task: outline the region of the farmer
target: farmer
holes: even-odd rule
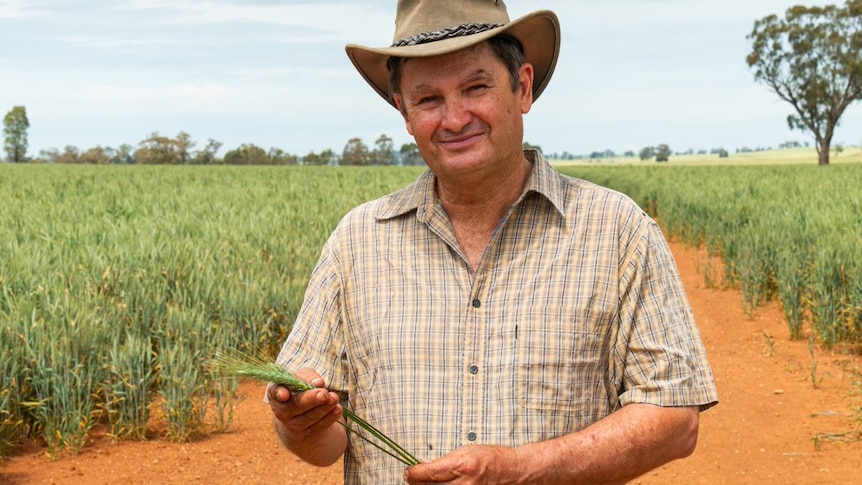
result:
[[[670,252],[658,226],[625,195],[557,173],[537,151],[523,151],[523,118],[548,84],[558,58],[561,30],[555,13],[540,10],[510,22],[503,0],[400,0],[397,7],[395,41],[388,49],[347,45],[348,57],[375,91],[399,111],[429,169],[410,186],[353,210],[343,219],[324,246],[295,325],[277,362],[317,388],[294,396],[285,387],[270,385],[266,391],[279,437],[288,449],[309,463],[326,467],[344,456],[345,484],[444,483],[520,483],[561,484],[627,481],[665,463],[691,454],[697,442],[699,412],[717,403],[717,394],[700,336]],[[345,405],[424,462],[408,468],[338,425]]]

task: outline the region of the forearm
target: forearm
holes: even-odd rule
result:
[[[273,418],[273,425],[281,443],[286,448],[301,459],[313,465],[323,467],[331,465],[340,459],[346,450],[347,444],[347,433],[344,427],[339,424],[334,424],[318,435],[301,437],[291,434],[278,419]]]
[[[624,483],[670,461],[690,455],[696,446],[699,416],[697,408],[665,408],[643,404],[634,404],[627,406],[583,430],[560,438],[530,445],[516,449],[518,459],[527,475],[526,483],[540,483],[544,485],[582,483]]]

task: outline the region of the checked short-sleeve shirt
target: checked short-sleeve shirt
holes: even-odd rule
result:
[[[703,346],[673,260],[660,229],[633,201],[619,193],[557,173],[537,152],[525,152],[535,166],[523,192],[495,232],[474,273],[464,258],[444,209],[435,194],[435,174],[427,172],[405,189],[356,208],[343,219],[324,247],[310,282],[302,309],[277,361],[291,371],[308,366],[322,374],[329,389],[343,393],[346,405],[419,458],[428,461],[470,444],[522,445],[579,431],[629,403],[710,407],[718,398]],[[401,484],[404,465],[352,436],[345,459],[345,484]]]

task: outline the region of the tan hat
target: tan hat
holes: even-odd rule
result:
[[[402,57],[409,58],[434,56],[453,52],[502,34],[518,39],[523,48],[526,61],[534,67],[533,100],[537,99],[547,85],[555,68],[560,48],[560,28],[557,16],[549,10],[536,11],[510,22],[506,7],[502,0],[398,0],[393,44],[389,47],[373,48],[352,44],[346,46],[347,55],[363,77],[386,101],[395,106],[389,94],[389,73],[387,64],[390,57]]]

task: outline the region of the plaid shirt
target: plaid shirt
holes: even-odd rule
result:
[[[320,372],[331,390],[343,393],[344,404],[422,460],[432,460],[467,444],[522,445],[565,435],[584,428],[629,403],[708,407],[717,402],[717,394],[703,345],[674,262],[660,229],[636,204],[622,194],[557,173],[538,153],[525,152],[535,166],[522,194],[496,230],[474,274],[460,249],[446,213],[435,194],[435,175],[428,171],[407,188],[356,208],[343,219],[326,244],[309,284],[303,307],[277,361],[291,371],[307,366]],[[403,465],[352,435],[345,459],[345,484],[402,484]]]

